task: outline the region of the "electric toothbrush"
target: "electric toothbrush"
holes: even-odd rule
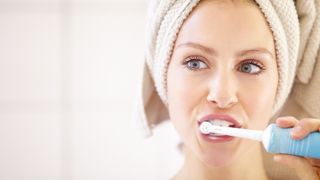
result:
[[[250,139],[254,140],[261,141],[266,151],[270,153],[279,153],[307,157],[320,159],[320,132],[312,132],[306,137],[300,140],[295,140],[291,138],[290,132],[292,128],[281,128],[274,124],[270,124],[264,131],[256,130],[252,130],[236,128],[226,127],[213,125],[209,122],[203,122],[199,128],[202,133],[205,134],[215,133],[237,137]]]

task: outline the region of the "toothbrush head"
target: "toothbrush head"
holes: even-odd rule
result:
[[[210,134],[211,133],[209,129],[211,127],[211,123],[207,122],[202,122],[199,128],[199,131],[200,129],[201,133],[206,134]]]

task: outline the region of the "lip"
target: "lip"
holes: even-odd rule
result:
[[[205,116],[198,120],[198,125],[200,126],[202,122],[208,121],[209,120],[218,119],[227,121],[233,124],[234,124],[234,128],[241,128],[241,123],[231,116],[230,115],[222,114],[209,114]]]
[[[198,120],[198,128],[200,127],[201,123],[209,120],[218,119],[227,121],[233,124],[234,124],[234,128],[240,128],[242,127],[241,123],[231,116],[230,115],[220,114],[209,114],[205,116]],[[208,142],[213,143],[222,143],[231,141],[236,138],[233,138],[235,137],[225,135],[223,136],[212,136],[208,134],[204,134],[200,132],[200,130],[199,129],[199,134],[202,139]]]

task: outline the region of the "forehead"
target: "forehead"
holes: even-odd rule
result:
[[[267,48],[273,48],[274,45],[273,40],[272,33],[264,16],[258,7],[253,3],[244,3],[241,1],[231,2],[233,1],[218,1],[214,0],[212,1],[206,0],[199,3],[199,4],[185,21],[180,30],[177,41],[178,42],[194,41],[205,44],[212,43],[211,45],[217,45],[218,42],[222,42],[228,46],[247,46],[251,48],[250,46],[264,46]],[[219,44],[220,48],[223,44]]]

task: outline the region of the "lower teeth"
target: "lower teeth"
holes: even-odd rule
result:
[[[224,136],[222,134],[210,133],[210,136]]]

